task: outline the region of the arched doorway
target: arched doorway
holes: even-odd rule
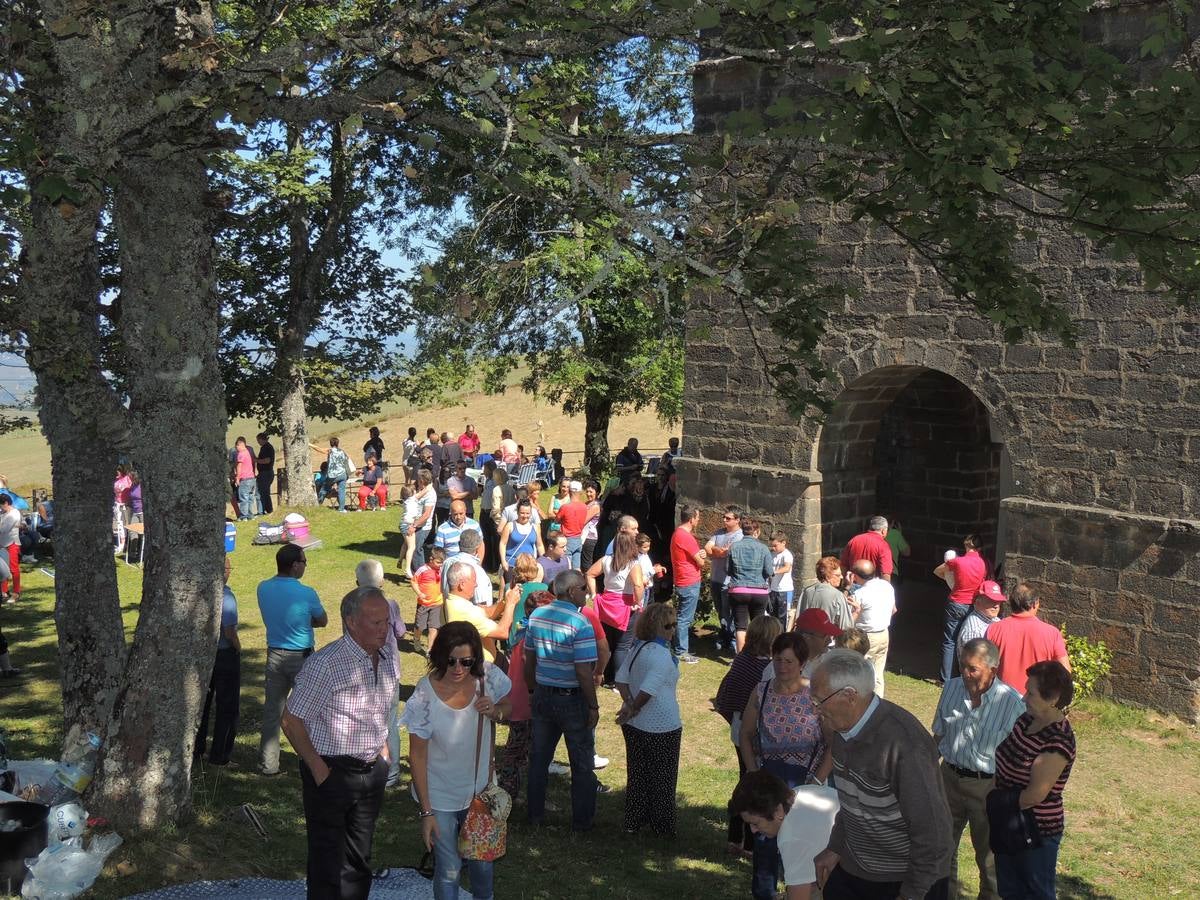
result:
[[[925,677],[936,673],[946,585],[931,574],[948,548],[960,549],[963,536],[974,532],[983,539],[986,556],[997,566],[1002,563],[1003,541],[999,501],[1007,494],[1010,477],[1003,444],[984,405],[970,389],[948,374],[920,366],[889,366],[875,370],[852,383],[839,395],[819,437],[815,463],[822,476],[822,547],[838,553],[849,538],[863,530],[868,517],[879,513],[900,524],[912,555],[899,561],[901,576],[897,584],[901,612],[893,622],[889,669]]]

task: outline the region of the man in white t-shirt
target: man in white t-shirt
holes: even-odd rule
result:
[[[857,560],[847,575],[851,588],[851,605],[856,608],[856,626],[866,633],[870,647],[866,656],[875,669],[875,695],[884,697],[884,675],[889,645],[889,630],[892,618],[896,611],[895,590],[889,581],[877,576],[874,564],[868,560]]]
[[[787,631],[794,593],[793,568],[793,555],[787,547],[787,536],[782,532],[775,532],[771,537],[769,545],[773,559],[774,574],[770,580],[767,612],[778,619]]]
[[[778,777],[762,769],[744,775],[735,789],[729,803],[730,814],[739,816],[755,833],[775,838],[783,865],[787,900],[808,900],[815,895],[817,875],[813,859],[826,848],[839,808],[838,791],[820,784],[805,785],[793,791]]]

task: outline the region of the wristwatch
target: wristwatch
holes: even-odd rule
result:
[[[418,815],[419,818],[424,818],[431,817],[435,815],[434,811],[430,810],[419,810]]]

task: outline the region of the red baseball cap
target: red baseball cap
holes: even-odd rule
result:
[[[982,582],[976,594],[976,597],[982,597],[993,603],[1006,603],[1007,599],[1003,593],[998,583],[994,581],[988,580]]]
[[[793,631],[802,632],[809,632],[834,637],[842,635],[842,630],[832,623],[827,614],[823,609],[813,607],[805,610],[798,615],[793,624]]]

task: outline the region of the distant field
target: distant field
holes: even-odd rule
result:
[[[515,439],[531,452],[535,444],[564,449],[564,462],[570,469],[581,460],[584,425],[583,417],[566,417],[560,409],[528,396],[515,386],[502,395],[465,394],[434,407],[418,408],[404,401],[388,401],[376,417],[347,421],[309,421],[311,441],[325,447],[329,436],[338,435],[352,458],[357,462],[370,425],[378,425],[386,447],[399,449],[410,426],[417,428],[422,439],[428,426],[451,432],[456,438],[468,423],[474,424],[486,448],[495,448],[502,428],[512,429]],[[13,491],[27,496],[33,487],[50,487],[50,452],[38,427],[0,434],[0,474],[6,476]],[[665,448],[668,436],[680,433],[663,426],[651,410],[613,418],[608,435],[614,451],[635,435],[644,449]],[[235,419],[228,429],[227,442],[231,446],[239,434],[252,440],[260,425],[252,420]]]

